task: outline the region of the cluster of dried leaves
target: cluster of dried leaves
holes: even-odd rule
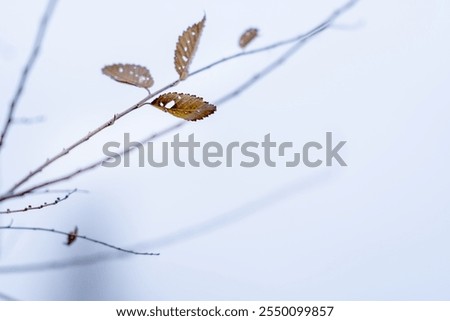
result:
[[[160,95],[149,104],[156,108],[188,121],[195,121],[200,120],[212,114],[216,111],[216,106],[205,101],[200,97],[194,95],[174,92]],[[202,20],[187,28],[179,37],[176,46],[174,58],[175,69],[179,76],[180,81],[185,80],[189,75],[189,68],[198,47],[199,43],[206,21],[206,15]],[[102,71],[104,74],[119,82],[129,84],[141,88],[149,89],[154,83],[154,82],[149,70],[145,67],[133,64],[114,64],[103,67]],[[251,28],[244,32],[239,41],[239,46],[244,49],[257,35],[258,29]]]

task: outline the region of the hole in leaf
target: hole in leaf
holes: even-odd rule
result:
[[[175,106],[176,102],[173,100],[172,100],[166,104],[165,107],[169,109]]]

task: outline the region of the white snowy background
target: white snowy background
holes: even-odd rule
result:
[[[449,127],[450,89],[450,2],[442,0],[361,1],[338,21],[336,26],[311,41],[285,64],[237,98],[219,107],[217,113],[205,120],[185,126],[179,131],[183,139],[193,132],[199,142],[261,141],[268,132],[276,142],[292,141],[297,148],[312,140],[324,143],[326,131],[333,132],[334,139],[348,141],[341,153],[349,167],[292,168],[259,166],[255,168],[230,167],[139,168],[134,154],[131,168],[101,168],[56,186],[89,190],[89,194],[78,193],[57,206],[40,211],[0,217],[0,223],[54,228],[70,231],[76,224],[82,234],[121,246],[162,253],[159,257],[122,256],[118,259],[93,264],[23,273],[0,273],[0,292],[22,300],[373,300],[450,299],[450,169]],[[146,91],[112,81],[99,72],[104,65],[118,62],[148,65],[158,88],[178,78],[173,66],[173,53],[178,34],[207,13],[206,27],[192,69],[196,69],[217,59],[239,51],[236,40],[247,27],[259,27],[261,36],[249,47],[254,48],[307,31],[325,19],[343,1],[180,1],[59,0],[39,57],[17,110],[16,117],[45,116],[44,123],[13,126],[0,155],[1,178],[0,186],[3,191],[24,174],[113,115],[143,98]],[[0,120],[3,125],[6,112],[31,47],[46,1],[0,0]],[[63,237],[44,233],[1,230],[0,235],[0,268],[71,259],[91,254],[116,252],[79,239],[68,248]],[[136,141],[179,120],[149,106],[131,114],[40,174],[33,182],[61,175],[100,158],[104,142],[121,141],[125,131]],[[196,93],[212,103],[266,65],[285,49],[279,49],[226,63],[179,84],[176,91]],[[19,207],[41,201],[41,197],[2,203],[2,209]],[[157,140],[171,142],[174,132]],[[145,241],[147,246],[132,246]]]

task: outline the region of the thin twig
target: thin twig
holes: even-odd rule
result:
[[[156,256],[160,255],[159,253],[143,252],[139,252],[118,247],[105,242],[101,241],[85,236],[77,235],[77,239],[82,239],[94,243],[122,252],[135,255],[150,256]],[[26,227],[14,226],[8,225],[10,226],[0,226],[0,229],[7,230],[16,230],[37,231],[44,232],[62,235],[69,236],[73,234],[54,229],[35,227]]]
[[[58,204],[63,201],[68,199],[73,193],[77,192],[77,189],[74,189],[66,194],[65,196],[61,197],[59,197],[52,202],[48,203],[46,202],[42,204],[33,206],[31,205],[21,209],[16,209],[14,210],[8,209],[5,211],[0,211],[0,214],[10,214],[26,212],[33,210],[44,209],[42,208],[53,206]]]
[[[20,186],[22,185],[35,175],[40,172],[45,168],[60,158],[66,155],[71,151],[97,134],[106,128],[113,125],[116,121],[126,115],[142,106],[148,100],[164,91],[168,90],[180,82],[177,80],[155,92],[153,94],[149,94],[139,102],[128,108],[120,113],[116,114],[110,119],[92,131],[90,132],[68,147],[63,149],[53,157],[48,159],[41,165],[34,170],[29,172],[29,174],[19,181],[10,189],[6,195],[11,194]],[[3,200],[1,197],[0,201]]]
[[[216,101],[216,104],[219,105],[224,103],[236,97],[246,90],[275,69],[280,66],[291,56],[295,53],[309,40],[314,36],[325,30],[330,24],[324,24],[319,28],[310,33],[308,38],[302,38],[296,43],[293,46],[277,59],[259,72],[255,74],[249,79],[234,90]]]
[[[87,172],[96,168],[100,166],[105,162],[112,159],[114,159],[110,157],[106,157],[94,162],[82,168],[76,170],[68,174],[30,187],[21,191],[6,196],[0,197],[0,201],[20,197],[33,192],[38,189],[64,181],[68,180],[82,173]],[[151,141],[182,126],[186,124],[186,122],[180,122],[164,130],[153,134],[148,137],[141,142],[144,143]],[[133,145],[130,145],[130,147],[121,151],[118,155],[121,156],[128,154],[133,149]]]
[[[300,192],[322,183],[330,179],[331,171],[317,176],[315,175],[308,178],[298,179],[247,202],[230,210],[226,211],[203,222],[177,230],[161,237],[151,239],[135,243],[129,247],[138,248],[156,248],[160,249],[172,245],[181,243],[196,237],[210,233],[227,225],[231,225],[251,216],[268,207],[290,198]],[[0,266],[0,274],[10,274],[38,272],[90,265],[125,258],[124,253],[103,251],[93,254],[80,256],[75,258],[53,260],[36,263],[13,265]]]
[[[181,80],[177,80],[151,94],[149,94],[138,103],[134,105],[122,112],[113,116],[112,118],[83,137],[51,158],[47,159],[44,163],[33,170],[23,178],[16,183],[6,194],[0,197],[0,201],[10,198],[21,196],[27,193],[14,193],[17,189],[35,175],[60,158],[66,155],[72,150],[88,140],[95,135],[104,129],[112,125],[119,119],[144,105],[149,100],[155,96],[177,85]],[[270,45],[257,49],[243,52],[223,58],[189,74],[189,77],[193,76],[222,63],[244,56],[250,55],[277,48],[289,44],[309,39],[330,26],[338,16],[355,4],[359,0],[352,0],[333,13],[329,18],[306,34],[302,34],[296,37],[274,43]],[[67,179],[79,174],[81,172],[74,172],[73,175],[69,174]],[[90,166],[85,170],[89,170],[98,166],[90,167]],[[43,186],[49,185],[48,183]],[[62,180],[57,180],[58,182]]]
[[[20,80],[18,86],[11,103],[9,107],[8,116],[0,137],[0,150],[1,150],[7,134],[12,123],[15,110],[19,100],[23,93],[29,75],[39,54],[42,43],[47,30],[48,23],[50,20],[55,7],[58,0],[49,0],[44,14],[41,20],[31,53],[25,66],[22,72]]]
[[[65,193],[69,193],[74,190],[72,189],[45,189],[41,190],[35,190],[30,193],[37,194],[53,194],[57,193],[58,194]],[[89,193],[89,191],[87,190],[80,189],[76,189],[76,193]]]

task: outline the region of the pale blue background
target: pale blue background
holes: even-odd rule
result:
[[[362,1],[339,21],[339,26],[314,39],[286,64],[206,120],[186,126],[180,132],[183,138],[194,132],[198,140],[222,142],[260,140],[269,132],[276,141],[293,141],[298,147],[311,140],[324,141],[327,130],[333,132],[336,139],[349,141],[342,151],[349,167],[316,168],[198,168],[103,168],[61,184],[57,187],[88,189],[90,194],[77,194],[58,206],[43,211],[13,216],[15,225],[50,227],[69,231],[77,224],[81,233],[122,246],[153,240],[155,245],[138,249],[160,251],[161,257],[126,256],[119,260],[43,272],[0,274],[0,292],[24,300],[77,300],[81,299],[132,300],[264,300],[411,300],[450,300],[450,197],[449,145],[450,71],[450,2],[443,0],[393,1]],[[207,13],[207,24],[193,69],[237,51],[237,37],[249,26],[259,27],[261,35],[252,46],[256,47],[309,30],[343,2],[339,1],[109,1],[62,1],[58,4],[43,49],[17,111],[17,116],[45,115],[46,122],[30,126],[15,126],[11,131],[1,156],[1,186],[3,190],[28,171],[114,114],[142,98],[144,91],[115,83],[100,73],[101,67],[112,62],[140,63],[149,67],[159,88],[177,77],[172,65],[174,45],[181,31]],[[27,56],[46,1],[0,1],[0,119],[1,123]],[[1,231],[0,267],[72,258],[106,250],[99,246],[79,240],[70,249],[62,245],[64,237],[30,232]],[[103,142],[120,139],[125,131],[137,140],[178,120],[155,109],[143,108],[122,120],[37,178],[35,182],[65,173],[100,157]],[[275,57],[280,50],[227,63],[181,84],[176,90],[198,94],[213,102]],[[12,208],[24,205],[21,201],[4,204]],[[2,224],[9,224],[11,217],[0,217]],[[190,235],[178,232],[192,228]]]

